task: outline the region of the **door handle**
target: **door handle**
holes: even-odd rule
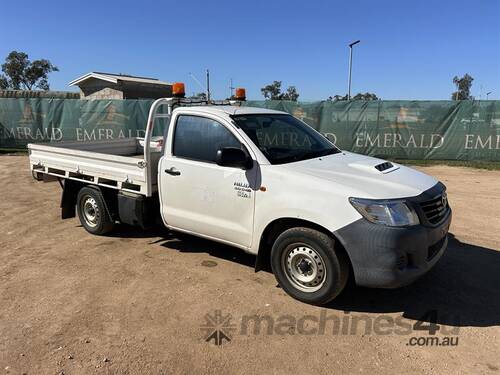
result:
[[[174,168],[176,167],[172,167],[168,169],[165,169],[165,172],[171,175],[176,176],[178,176],[182,173]]]

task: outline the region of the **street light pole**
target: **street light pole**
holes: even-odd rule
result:
[[[207,97],[207,101],[210,102],[211,98],[210,85],[210,76],[209,69],[206,69],[206,89],[207,89],[206,93]]]
[[[486,100],[488,100],[489,94],[493,93],[491,92],[493,91],[490,91],[486,93]]]
[[[358,41],[353,42],[348,45],[349,47],[349,69],[348,88],[348,100],[352,99],[351,98],[351,85],[352,67],[352,47],[357,44],[360,43],[360,40],[356,40]]]

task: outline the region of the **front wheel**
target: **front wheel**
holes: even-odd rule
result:
[[[334,299],[344,288],[347,282],[349,271],[348,261],[343,253],[336,252],[334,239],[324,233],[313,229],[302,227],[297,227],[286,230],[276,239],[271,252],[271,263],[274,275],[283,290],[293,297],[304,302],[318,305],[322,305]]]
[[[106,205],[105,199],[99,189],[88,187],[83,187],[79,192],[77,198],[77,210],[80,221],[82,225],[89,233],[97,235],[102,235],[112,230],[114,226],[114,223],[111,218]]]

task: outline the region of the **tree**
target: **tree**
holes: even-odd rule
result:
[[[457,86],[457,91],[453,92],[451,98],[453,100],[474,100],[473,96],[470,95],[470,91],[474,78],[467,73],[462,77],[460,78],[456,75],[453,79],[453,83]]]
[[[263,96],[267,99],[274,100],[282,100],[297,101],[299,94],[295,86],[288,87],[285,93],[281,93],[281,89],[282,81],[273,81],[273,83],[265,86],[261,88],[261,92]]]
[[[282,94],[281,99],[282,100],[297,101],[299,95],[297,91],[295,86],[290,86],[289,88],[288,86],[286,93]]]
[[[333,96],[329,96],[327,99],[327,101],[342,101],[347,100],[347,95],[343,96],[339,95],[335,95]]]
[[[377,94],[365,92],[367,93],[359,93],[355,95],[352,99],[353,100],[366,100],[364,101],[378,100]]]
[[[4,64],[2,64],[2,70],[5,75],[0,75],[0,88],[19,90],[21,89],[28,90],[33,90],[34,88],[38,88],[42,90],[49,90],[48,74],[54,71],[58,71],[60,70],[48,60],[44,59],[30,61],[27,54],[23,52],[11,51],[7,57]]]
[[[275,81],[271,84],[267,85],[260,89],[263,96],[267,99],[274,100],[280,100],[281,90],[281,81]]]
[[[357,94],[353,97],[351,97],[351,100],[362,100],[367,101],[376,100],[380,100],[380,98],[378,98],[376,94],[367,92],[365,93],[359,93]],[[339,95],[335,95],[335,96],[331,97],[333,96],[328,97],[327,101],[347,101],[348,99],[348,95],[343,96]]]
[[[9,85],[8,81],[6,77],[2,75],[0,75],[0,89],[8,89]]]

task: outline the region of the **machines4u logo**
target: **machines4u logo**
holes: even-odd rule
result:
[[[232,337],[233,332],[236,330],[236,326],[231,322],[232,318],[231,314],[223,314],[221,310],[215,310],[214,312],[205,314],[204,318],[205,322],[200,327],[203,333],[205,341],[208,342],[213,341],[214,344],[218,346],[223,344],[225,342],[230,342]]]

